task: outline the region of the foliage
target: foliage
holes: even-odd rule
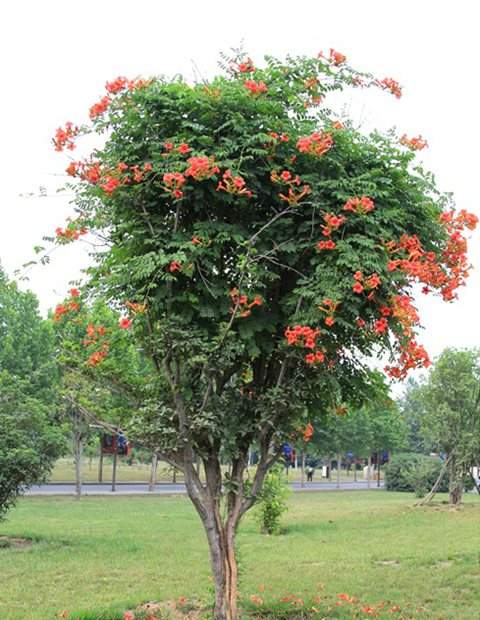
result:
[[[73,149],[79,137],[92,132],[103,140],[87,158],[71,162],[66,170],[74,179],[76,218],[56,231],[57,243],[65,244],[89,232],[100,235],[101,249],[94,250],[95,266],[89,270],[91,286],[111,304],[129,313],[133,337],[152,361],[153,369],[133,428],[165,458],[183,468],[188,492],[205,526],[211,548],[217,587],[216,619],[236,618],[236,571],[233,548],[236,527],[260,491],[266,473],[280,455],[282,443],[300,436],[313,411],[333,411],[345,401],[359,407],[372,381],[366,358],[388,351],[392,357],[387,373],[402,379],[410,369],[429,365],[428,355],[414,337],[419,318],[413,305],[412,285],[422,282],[425,292],[436,292],[449,301],[468,274],[464,230],[476,227],[476,217],[464,211],[455,214],[450,197],[438,193],[432,176],[414,164],[414,151],[425,146],[424,142],[376,132],[366,135],[323,105],[328,93],[351,87],[376,87],[401,97],[401,88],[394,79],[382,79],[351,69],[344,56],[332,50],[328,57],[275,59],[267,56],[264,69],[239,56],[228,60],[223,75],[191,86],[180,77],[129,81],[122,76],[106,84],[107,94],[89,109],[90,123],[77,127],[70,123],[58,129],[54,141],[56,150]],[[250,443],[259,445],[260,457],[252,487],[247,496],[244,477]],[[204,489],[193,464],[199,454],[206,472],[207,485]],[[222,488],[227,495],[227,511],[222,521],[220,513]],[[224,480],[220,458],[231,462],[231,474]]]
[[[470,468],[477,463],[480,453],[480,351],[476,349],[464,350],[450,348],[444,350],[436,361],[424,385],[418,387],[414,394],[423,412],[420,422],[420,431],[427,441],[431,443],[437,451],[443,454],[448,461],[448,472],[450,484],[451,503],[458,503]]]
[[[400,409],[402,416],[408,428],[407,439],[408,447],[408,451],[412,452],[423,453],[433,451],[434,446],[428,434],[422,434],[421,430],[422,424],[422,416],[425,414],[422,396],[422,387],[425,381],[421,378],[417,379],[410,377],[406,383],[405,390],[402,396],[398,401],[398,405]]]
[[[431,457],[417,453],[401,453],[393,456],[391,460],[384,468],[385,480],[385,486],[388,491],[402,491],[413,492],[423,495],[431,489],[437,479],[442,467],[442,462],[439,458]],[[445,478],[439,489],[439,493],[448,491],[448,482]]]
[[[265,478],[264,483],[255,507],[256,517],[262,533],[271,535],[280,533],[281,529],[281,517],[288,509],[287,500],[290,494],[290,490],[284,477],[283,469],[280,467],[275,467],[270,470]]]
[[[53,361],[53,337],[48,324],[39,317],[37,301],[33,294],[20,292],[14,284],[8,282],[0,268],[0,520],[25,488],[44,481],[63,448],[62,432],[55,420],[56,389],[58,384],[58,373]]]
[[[315,422],[316,432],[309,447],[309,453],[321,456],[332,456],[338,453],[343,454],[350,451],[357,457],[365,458],[374,451],[395,451],[403,448],[406,440],[407,428],[396,404],[388,395],[388,387],[379,372],[372,375],[376,379],[375,390],[369,400],[361,408],[349,407],[339,408],[336,413],[327,415]]]

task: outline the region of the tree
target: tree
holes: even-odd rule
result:
[[[80,290],[72,288],[64,301],[56,306],[51,318],[56,340],[58,365],[62,372],[61,388],[59,392],[60,409],[68,425],[72,439],[76,477],[76,498],[80,498],[82,485],[81,466],[84,446],[92,436],[100,431],[117,434],[131,416],[131,412],[140,404],[136,399],[145,373],[145,359],[141,357],[126,332],[130,325],[130,321],[122,317],[102,301],[89,305]],[[98,364],[104,360],[102,373],[96,372]],[[112,485],[113,490],[115,475],[114,471]],[[117,463],[114,455],[114,470]]]
[[[421,423],[424,412],[424,408],[422,396],[423,379],[417,380],[409,377],[404,392],[398,403],[403,418],[408,428],[408,439],[409,451],[414,452],[422,453],[426,451],[430,452],[433,448],[429,437],[422,436],[421,429]]]
[[[58,373],[53,360],[53,336],[48,324],[39,317],[37,301],[33,294],[20,292],[14,284],[8,282],[0,267],[0,520],[26,487],[43,482],[64,447],[62,432],[55,417],[56,411],[56,389],[58,385]]]
[[[342,122],[322,104],[329,92],[350,87],[377,87],[401,97],[399,83],[357,72],[347,65],[344,56],[332,50],[329,57],[268,59],[263,70],[244,57],[226,59],[225,74],[191,86],[179,77],[129,81],[122,77],[106,84],[107,94],[90,108],[90,123],[77,128],[72,122],[56,131],[55,149],[74,148],[79,137],[93,131],[104,140],[88,158],[70,163],[66,172],[74,178],[76,218],[56,231],[58,243],[67,243],[89,232],[99,234],[103,244],[96,254],[96,266],[89,270],[91,286],[113,304],[127,304],[133,319],[131,334],[155,365],[136,425],[138,435],[151,442],[164,459],[183,470],[188,493],[206,530],[215,582],[215,619],[237,619],[237,569],[234,538],[241,518],[254,504],[266,475],[281,454],[281,446],[304,431],[310,411],[332,410],[340,400],[360,404],[372,376],[362,359],[388,349],[396,360],[387,369],[391,376],[402,377],[412,368],[429,364],[428,355],[414,338],[418,317],[411,299],[411,286],[418,281],[450,301],[468,273],[463,229],[475,227],[476,218],[464,211],[456,214],[448,197],[437,193],[432,177],[414,164],[415,151],[426,145],[422,139],[360,133],[349,121]],[[249,447],[254,441],[259,448],[259,461],[251,487],[244,484]],[[205,470],[205,485],[194,466],[198,454]],[[230,464],[224,475],[221,460]]]
[[[425,412],[421,419],[421,432],[445,458],[446,470],[449,476],[449,501],[454,506],[461,502],[463,488],[471,467],[477,463],[480,453],[480,350],[463,350],[448,348],[440,355],[430,373],[427,382],[419,394]]]

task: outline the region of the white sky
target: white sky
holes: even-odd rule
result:
[[[57,0],[5,2],[1,11],[0,52],[2,71],[0,171],[3,219],[0,229],[0,260],[9,274],[33,257],[32,247],[64,222],[70,211],[67,198],[55,190],[63,182],[67,156],[55,153],[50,142],[56,128],[67,120],[80,123],[87,119],[88,109],[103,93],[104,82],[119,75],[193,74],[195,65],[205,77],[215,73],[218,53],[244,41],[244,47],[258,65],[263,55],[314,54],[332,47],[346,54],[350,63],[357,68],[397,79],[404,86],[404,96],[400,101],[379,92],[344,96],[354,119],[382,129],[396,124],[399,132],[427,137],[430,148],[421,154],[426,165],[435,173],[440,189],[454,192],[458,206],[480,214],[478,200],[479,160],[478,153],[480,142],[478,65],[480,49],[476,3],[470,0],[444,1],[326,0],[262,0],[183,2],[104,0],[84,0],[78,3]],[[425,331],[420,338],[433,356],[447,346],[480,346],[477,318],[479,311],[480,256],[478,231],[471,240],[471,259],[476,268],[458,303],[450,304],[424,297],[419,303]],[[86,247],[71,245],[54,252],[51,266],[33,268],[28,285],[39,297],[44,311],[62,299],[70,280],[77,278],[86,261]],[[40,185],[47,186],[49,198],[20,198],[21,193],[37,192]]]

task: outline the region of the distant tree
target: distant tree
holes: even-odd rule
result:
[[[127,334],[131,321],[121,316],[104,302],[98,301],[93,304],[86,303],[82,294],[78,289],[72,288],[67,298],[55,308],[51,318],[56,344],[57,361],[62,373],[62,378],[59,393],[60,410],[69,430],[73,446],[77,499],[81,494],[81,468],[83,451],[87,442],[100,433],[116,433],[130,422],[141,402],[140,388],[148,361],[141,356]]]
[[[422,417],[425,413],[424,402],[422,391],[425,381],[409,378],[406,383],[406,387],[402,396],[397,402],[403,418],[408,428],[407,440],[409,452],[413,452],[422,453],[431,451],[433,446],[430,438],[423,435],[421,431],[422,423]]]
[[[477,463],[480,455],[480,350],[476,349],[467,350],[448,348],[437,358],[424,387],[419,388],[416,396],[424,413],[421,418],[421,432],[427,442],[431,442],[434,447],[444,457],[449,478],[449,496],[451,505],[458,505],[461,501],[463,488],[471,467]]]
[[[30,486],[44,481],[64,447],[63,434],[56,418],[58,373],[54,360],[54,338],[48,322],[41,319],[36,298],[32,293],[19,291],[15,284],[9,282],[0,267],[0,520],[19,495]]]

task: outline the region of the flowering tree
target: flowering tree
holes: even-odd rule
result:
[[[412,285],[421,282],[424,293],[437,292],[450,302],[468,274],[464,228],[473,228],[477,218],[462,211],[456,215],[448,197],[438,194],[431,176],[413,165],[416,150],[425,147],[424,139],[360,133],[348,120],[341,121],[323,104],[328,93],[350,87],[375,87],[401,97],[400,85],[390,77],[380,80],[351,68],[343,55],[332,50],[315,58],[266,59],[265,69],[258,69],[250,59],[240,57],[226,61],[223,75],[192,86],[179,77],[129,81],[122,76],[106,84],[106,94],[90,108],[90,123],[78,127],[71,123],[56,131],[55,149],[74,149],[79,136],[93,131],[103,143],[87,158],[71,161],[66,172],[76,180],[76,217],[57,231],[58,243],[67,243],[89,232],[99,234],[104,243],[90,272],[91,284],[112,303],[128,306],[131,336],[151,359],[155,370],[144,397],[137,428],[164,458],[184,471],[187,491],[206,529],[216,589],[214,615],[217,620],[237,619],[237,571],[234,543],[238,522],[254,503],[266,474],[281,453],[281,444],[303,433],[311,411],[325,410],[361,400],[370,378],[363,360],[386,351],[393,357],[386,370],[391,377],[403,378],[409,369],[429,365],[428,354],[414,338],[419,319],[412,302]],[[253,441],[259,446],[260,458],[253,480],[245,482],[248,449]],[[205,485],[193,465],[198,454],[205,470]],[[222,471],[221,460],[229,463],[229,472]]]
[[[95,432],[92,428],[102,428],[108,432],[117,433],[138,405],[135,395],[139,394],[141,384],[147,368],[140,357],[133,342],[126,334],[131,322],[127,317],[121,317],[104,303],[100,302],[90,304],[85,301],[84,296],[77,288],[71,288],[65,300],[56,306],[51,318],[56,340],[56,356],[62,375],[60,394],[63,416],[68,422],[72,438],[76,475],[76,498],[81,498],[81,464],[84,445]],[[96,371],[99,364],[103,364],[101,376]]]

